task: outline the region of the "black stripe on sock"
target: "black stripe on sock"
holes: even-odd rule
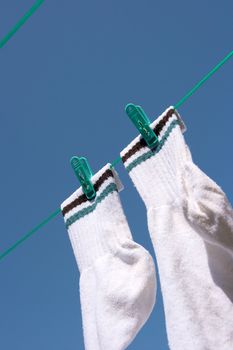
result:
[[[68,212],[84,202],[88,201],[88,200],[85,194],[80,195],[80,196],[70,203],[63,208],[62,211],[63,216],[68,213]],[[113,172],[109,169],[107,169],[94,184],[95,191],[97,192],[102,184],[110,177],[113,177]]]
[[[173,114],[177,114],[176,113],[175,109],[172,108],[168,110],[166,114],[154,128],[153,130],[154,130],[156,135],[157,135],[158,137],[162,130],[165,126],[168,121],[172,116]],[[133,155],[144,147],[148,146],[143,138],[139,138],[141,139],[129,150],[127,152],[122,158],[123,163],[124,163]]]

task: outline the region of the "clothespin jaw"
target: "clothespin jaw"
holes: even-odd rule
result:
[[[143,110],[140,106],[137,106],[131,103],[130,103],[126,105],[125,110],[127,114],[136,127],[143,137],[149,147],[152,148],[156,147],[158,143],[158,137],[150,126],[150,121],[149,119]]]
[[[70,161],[72,167],[74,171],[82,186],[83,191],[88,199],[90,200],[94,198],[96,196],[96,192],[94,187],[91,181],[91,178],[93,175],[92,171],[86,158],[82,157],[73,156]]]

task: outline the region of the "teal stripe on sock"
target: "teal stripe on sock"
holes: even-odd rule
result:
[[[115,183],[112,183],[108,185],[99,196],[95,198],[95,202],[91,205],[85,208],[84,208],[73,215],[68,219],[67,220],[65,224],[67,229],[71,224],[72,224],[86,215],[92,212],[96,209],[97,204],[98,204],[103,200],[111,193],[115,191],[117,191],[117,187]]]
[[[150,150],[137,158],[129,164],[126,168],[127,171],[129,172],[135,167],[144,161],[150,158],[159,152],[162,148],[169,136],[172,130],[178,125],[179,125],[179,121],[177,120],[173,120],[166,132],[160,141],[158,146],[157,147],[154,151]]]

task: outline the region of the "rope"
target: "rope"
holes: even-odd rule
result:
[[[10,39],[20,28],[32,15],[40,6],[44,1],[45,0],[37,0],[33,5],[23,16],[15,25],[6,35],[0,42],[0,48],[2,48]]]
[[[44,226],[51,220],[58,215],[61,211],[61,209],[59,208],[46,218],[40,223],[23,236],[13,244],[13,245],[0,255],[0,260],[1,260],[15,249],[22,243],[31,236],[37,231]]]
[[[204,84],[217,70],[230,59],[233,55],[233,49],[229,54],[224,57],[216,66],[199,81],[184,97],[174,106],[176,109],[182,105],[190,96]]]

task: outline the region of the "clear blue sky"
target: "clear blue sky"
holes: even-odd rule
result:
[[[69,164],[70,157],[74,155],[86,156],[95,172],[119,156],[119,151],[138,134],[124,112],[124,106],[129,102],[140,103],[152,120],[168,106],[177,102],[204,75],[232,49],[232,21],[233,1],[176,1],[128,0],[74,1],[51,0],[45,2],[37,12],[0,52],[0,105],[1,214],[0,251],[4,250],[59,206],[61,202],[79,186]],[[0,262],[1,291],[0,296],[0,330],[1,348],[5,350],[45,350],[50,349],[63,350],[84,349],[79,298],[79,275],[63,221],[60,215]],[[232,177],[233,115],[232,111],[233,89],[233,58],[179,109],[188,129],[185,136],[197,164],[225,190],[232,202]],[[120,163],[116,168],[125,186],[121,198],[135,240],[143,245],[154,255],[148,232],[144,207],[123,167]],[[161,293],[159,289],[156,305],[150,319],[130,346],[129,350],[168,350]],[[0,0],[0,37],[4,36],[7,32],[32,4],[34,0]]]

